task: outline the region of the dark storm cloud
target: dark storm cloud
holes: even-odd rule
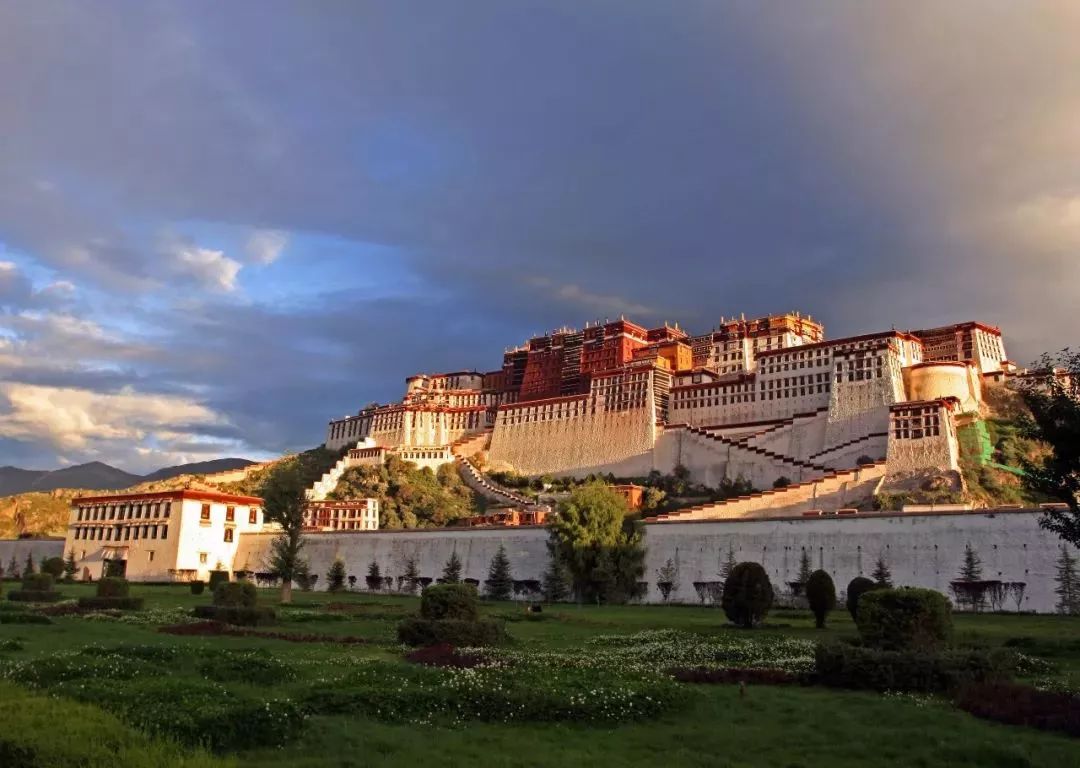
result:
[[[73,344],[62,326],[27,341],[26,318],[0,357],[50,350],[51,365],[8,362],[4,377],[20,383],[65,385],[116,393],[124,380],[137,390],[200,402],[219,418],[187,430],[242,439],[254,450],[277,451],[314,443],[326,419],[398,394],[403,376],[417,370],[497,366],[502,347],[549,328],[622,314],[704,330],[724,315],[800,309],[824,320],[831,335],[976,318],[1003,325],[1013,357],[1022,361],[1073,340],[1080,230],[1080,140],[1073,129],[1080,120],[1080,17],[1069,3],[912,3],[895,7],[836,1],[799,9],[755,3],[549,2],[538,3],[119,2],[24,4],[0,6],[0,241],[97,298],[75,310],[108,330]],[[394,276],[367,256],[352,256],[355,276],[391,287],[409,277],[397,295],[322,281],[335,254],[297,256],[287,245],[254,291],[250,270],[275,260],[209,245],[190,231],[191,221],[278,232],[299,247],[311,234],[386,246],[399,266]],[[25,305],[30,285],[0,277],[0,287]]]

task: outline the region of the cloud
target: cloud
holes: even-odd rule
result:
[[[64,388],[5,383],[0,385],[0,437],[24,441],[46,441],[61,452],[91,455],[112,443],[123,442],[133,446],[159,436],[165,431],[193,436],[198,434],[196,427],[224,424],[225,418],[191,399],[140,393],[129,389],[107,394],[72,387]]]
[[[188,243],[175,243],[170,250],[170,254],[174,261],[174,267],[179,274],[193,279],[199,284],[212,290],[224,292],[233,292],[236,288],[236,280],[242,265],[238,262],[225,256],[223,251],[204,248]]]
[[[276,261],[288,242],[288,237],[286,233],[274,230],[256,230],[248,238],[245,249],[249,259],[252,263],[260,265],[267,265]]]

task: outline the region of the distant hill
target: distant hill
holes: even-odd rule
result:
[[[49,492],[57,489],[70,488],[89,490],[111,490],[127,488],[141,483],[164,480],[182,475],[207,474],[241,468],[256,462],[240,458],[225,458],[163,468],[144,476],[129,473],[101,462],[92,462],[51,471],[23,469],[9,466],[0,468],[0,497],[29,492]]]

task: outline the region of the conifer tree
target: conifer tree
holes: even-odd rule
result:
[[[370,591],[380,591],[383,585],[383,579],[377,561],[373,560],[368,567],[367,574],[365,581],[367,586]]]
[[[737,564],[737,562],[733,546],[729,541],[729,545],[727,558],[721,568],[720,573],[721,580],[726,581],[731,572]]]
[[[331,592],[338,592],[344,589],[346,578],[346,570],[344,562],[340,558],[336,558],[327,573],[327,589]]]
[[[800,585],[804,587],[808,581],[813,571],[811,563],[809,551],[804,548],[802,551],[800,563],[800,568],[797,580]]]
[[[966,582],[971,582],[980,581],[982,574],[982,563],[977,553],[969,542],[965,548],[964,561],[960,573],[960,580]]]
[[[462,563],[455,549],[444,567],[442,578],[443,583],[461,583]]]
[[[19,568],[14,554],[13,553],[8,564],[7,573],[8,577],[12,579],[17,579],[19,576]]]
[[[1073,615],[1080,614],[1080,576],[1077,572],[1077,560],[1069,552],[1067,546],[1062,544],[1056,566],[1057,570],[1055,592],[1058,596],[1056,609],[1059,613]]]
[[[568,570],[561,560],[558,548],[549,546],[549,564],[542,577],[542,592],[544,600],[548,602],[558,602],[566,599],[569,595],[570,589],[569,585],[570,575]]]
[[[487,598],[494,600],[509,600],[512,594],[513,584],[510,565],[504,546],[500,545],[490,564],[488,578],[485,583]]]
[[[77,565],[74,550],[70,550],[67,555],[64,562],[64,577],[65,581],[74,581],[77,571]]]
[[[28,553],[26,559],[25,565],[23,570],[22,575],[25,578],[34,574],[35,572],[35,568],[31,553]]]
[[[405,591],[411,594],[415,594],[420,578],[417,563],[415,557],[408,557],[405,563],[406,569],[403,578],[403,586]]]
[[[893,587],[891,572],[883,553],[879,553],[874,569],[871,575],[872,580],[879,586],[889,588]]]

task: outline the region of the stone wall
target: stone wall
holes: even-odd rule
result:
[[[491,439],[488,462],[492,469],[510,468],[522,474],[533,475],[551,474],[583,477],[591,473],[612,472],[618,476],[642,476],[648,474],[653,464],[652,452],[656,431],[654,408],[648,406],[622,411],[598,411],[571,418],[510,424],[503,423],[505,412],[500,412]]]
[[[693,582],[719,581],[719,572],[731,546],[737,560],[762,562],[778,591],[796,577],[803,547],[811,552],[813,565],[829,571],[841,595],[849,581],[857,575],[869,575],[879,554],[884,554],[897,585],[922,586],[949,593],[949,582],[957,577],[967,543],[973,545],[984,564],[984,578],[1026,582],[1023,611],[1053,612],[1056,602],[1054,577],[1061,541],[1038,526],[1038,511],[1005,510],[941,514],[887,513],[808,518],[653,523],[645,525],[647,602],[660,602],[656,573],[670,558],[679,565],[679,585],[671,600],[690,603],[699,602]],[[547,563],[547,531],[541,527],[309,534],[305,553],[321,584],[335,557],[341,557],[361,585],[370,561],[377,560],[384,575],[402,576],[406,557],[416,557],[421,576],[436,578],[455,549],[462,560],[464,576],[483,581],[499,544],[505,545],[515,580],[540,580]],[[273,536],[268,534],[242,534],[235,568],[259,570]]]
[[[21,574],[28,553],[32,556],[36,569],[43,558],[58,557],[64,557],[64,539],[56,538],[48,538],[46,539],[0,539],[0,564],[3,568],[5,578],[8,574],[8,567],[13,555]]]

